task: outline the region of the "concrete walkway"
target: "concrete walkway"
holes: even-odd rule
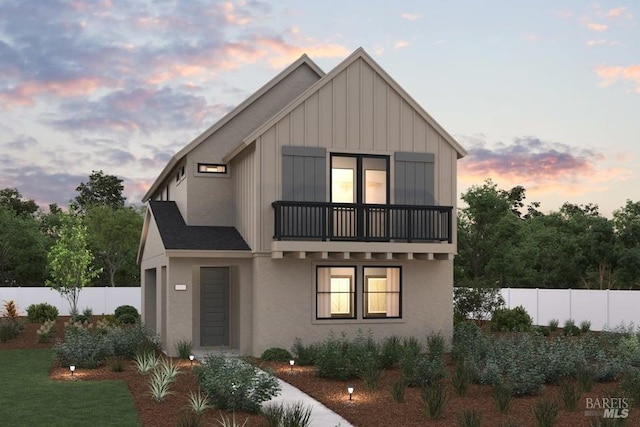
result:
[[[354,427],[348,421],[319,402],[286,382],[276,377],[282,390],[278,396],[262,404],[264,405],[279,404],[289,405],[297,403],[302,403],[304,407],[311,407],[311,420],[310,427]],[[198,360],[203,360],[207,354],[216,354],[228,357],[238,357],[237,352],[231,351],[199,351],[197,350],[193,352]]]
[[[320,402],[314,399],[293,386],[278,378],[281,388],[281,394],[262,405],[268,405],[273,403],[278,404],[283,403],[285,406],[297,403],[301,403],[306,407],[312,407],[310,427],[353,427],[349,422],[325,406]]]

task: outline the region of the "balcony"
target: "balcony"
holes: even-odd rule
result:
[[[274,228],[274,239],[278,241],[288,240],[305,241],[380,242],[417,243],[452,243],[452,207],[448,206],[387,205],[371,204],[354,204],[338,203],[277,201],[273,203],[275,223]]]

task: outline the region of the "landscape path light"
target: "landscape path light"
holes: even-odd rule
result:
[[[351,402],[352,398],[352,395],[354,391],[354,387],[351,386],[347,388],[347,390],[349,395],[349,399]]]
[[[193,366],[193,362],[195,358],[195,357],[192,353],[190,356],[189,354],[189,358],[191,366],[191,367]]]
[[[71,375],[73,378],[74,374],[74,370],[75,372],[76,366],[74,365],[70,365],[69,370],[70,368]]]
[[[294,364],[295,364],[295,360],[291,359],[289,362],[290,366],[290,371],[293,372]]]

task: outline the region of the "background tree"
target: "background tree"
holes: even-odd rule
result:
[[[92,281],[100,272],[92,267],[93,256],[87,245],[87,230],[83,223],[81,218],[71,214],[66,214],[61,217],[61,226],[58,232],[58,239],[49,252],[47,258],[51,279],[46,282],[47,286],[58,291],[69,303],[71,315],[75,316],[78,312],[77,304],[80,291]]]
[[[89,247],[96,257],[97,264],[103,269],[103,279],[111,286],[116,286],[116,276],[120,280],[118,284],[131,286],[139,284],[139,269],[136,262],[138,247],[143,221],[140,211],[132,207],[124,207],[114,208],[104,205],[91,206],[87,211],[84,218],[87,226]]]
[[[113,175],[105,175],[101,169],[100,171],[93,171],[89,178],[89,182],[80,184],[76,189],[79,193],[74,200],[73,203],[79,212],[86,212],[89,207],[93,206],[102,205],[109,206],[113,208],[119,208],[124,206],[125,198],[123,195],[124,186],[122,185],[123,180]]]
[[[6,188],[0,190],[0,205],[12,210],[18,215],[23,216],[32,216],[38,211],[38,206],[34,200],[24,198],[16,188]]]
[[[619,283],[619,287],[634,288],[640,286],[640,202],[634,202],[627,200],[625,206],[613,212],[613,222],[617,239],[618,259],[616,271],[616,279]]]
[[[0,205],[0,286],[40,286],[44,283],[47,263],[46,258],[45,239],[40,230],[38,220],[29,214],[19,214],[4,205]]]

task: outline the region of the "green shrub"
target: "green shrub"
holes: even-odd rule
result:
[[[192,354],[192,350],[193,346],[191,341],[187,340],[180,340],[175,343],[176,354],[177,353],[180,358],[184,360],[188,360],[190,355]]]
[[[453,304],[454,306],[454,322],[457,323],[470,318],[481,320],[489,319],[494,311],[504,306],[504,300],[499,289],[493,288],[469,287],[455,287],[454,292]]]
[[[465,396],[468,388],[469,382],[471,381],[472,375],[470,371],[462,361],[456,364],[454,372],[451,377],[450,381],[455,392],[459,396]]]
[[[557,420],[558,410],[558,404],[553,401],[545,399],[537,402],[534,408],[534,416],[537,427],[551,427],[555,425]]]
[[[562,379],[568,377],[576,377],[578,368],[584,363],[584,355],[580,343],[573,340],[569,340],[562,336],[557,336],[556,338],[545,343],[544,348],[544,361],[543,363],[545,375],[545,382],[552,383],[557,383]]]
[[[208,355],[202,364],[194,368],[198,382],[203,391],[208,394],[210,402],[217,408],[223,410],[238,410],[253,413],[259,412],[261,403],[270,399],[278,394],[280,388],[277,380],[272,374],[262,371],[245,361],[237,358],[226,358],[215,355]]]
[[[422,402],[425,410],[431,419],[437,419],[441,418],[448,398],[446,387],[442,382],[437,382],[422,389],[421,396]]]
[[[47,303],[42,303],[38,304],[34,304],[30,305],[27,309],[27,317],[29,322],[34,323],[43,323],[48,320],[55,320],[59,314],[58,309],[54,306]]]
[[[506,414],[509,410],[513,395],[512,389],[506,384],[496,384],[492,390],[492,396],[497,408],[501,413]]]
[[[455,360],[463,360],[469,356],[474,356],[474,358],[483,358],[488,349],[486,338],[482,335],[482,331],[476,324],[469,322],[463,322],[455,325],[454,328],[452,346],[452,355]]]
[[[402,357],[400,364],[403,378],[406,383],[409,387],[427,387],[437,382],[446,376],[446,368],[444,363],[440,357],[434,358],[409,352],[406,352]]]
[[[270,404],[264,407],[262,411],[267,421],[267,425],[270,427],[307,427],[311,425],[311,416],[312,408],[309,406],[304,406],[302,402],[298,402],[287,405],[283,403],[277,404]]]
[[[131,324],[136,323],[139,317],[139,314],[136,308],[130,305],[122,305],[117,307],[114,312],[115,316],[121,323],[126,324]]]
[[[640,368],[631,367],[623,376],[620,382],[620,388],[626,392],[636,406],[640,405]]]
[[[36,332],[37,336],[38,343],[48,343],[53,336],[55,331],[56,319],[52,320],[46,320],[40,327]]]
[[[393,335],[395,336],[389,336],[384,338],[382,342],[381,351],[380,355],[382,367],[386,369],[390,368],[398,364],[400,360],[403,348],[402,343],[400,337]]]
[[[83,314],[78,314],[72,319],[76,322],[85,323],[89,323],[90,320],[91,319]]]
[[[10,340],[19,336],[23,332],[25,327],[23,321],[17,319],[7,318],[2,318],[0,321],[0,342],[6,342]]]
[[[559,320],[557,319],[553,319],[549,321],[548,327],[551,332],[553,332],[557,330],[559,325]]]
[[[512,331],[521,332],[531,330],[532,320],[522,305],[511,309],[507,309],[507,308],[495,310],[490,322],[490,327],[491,331],[503,331],[501,332]]]
[[[274,361],[287,362],[293,358],[290,352],[285,349],[276,347],[272,347],[265,350],[261,355],[261,359],[267,361]]]
[[[106,363],[110,370],[114,372],[120,372],[124,371],[124,357],[120,356],[111,356],[106,359]]]
[[[534,328],[534,332],[546,337],[550,335],[550,330],[548,326],[537,326]]]
[[[587,320],[585,320],[580,323],[580,330],[582,333],[586,333],[590,331],[591,326],[591,322]]]
[[[577,368],[576,374],[576,378],[580,387],[583,392],[590,392],[592,388],[595,381],[594,374],[587,366],[583,364]]]
[[[107,357],[113,355],[113,351],[107,340],[102,336],[97,334],[93,334],[90,330],[83,328],[68,327],[65,331],[64,341],[56,340],[54,347],[54,355],[55,359],[60,366],[74,365],[79,368],[88,368],[92,369],[96,368],[104,363]]]
[[[578,401],[581,395],[581,390],[579,385],[572,381],[565,379],[560,384],[560,395],[562,399],[565,410],[570,411],[576,411]]]
[[[441,357],[444,353],[445,347],[445,340],[441,333],[432,333],[427,336],[427,352],[430,358],[437,358]]]
[[[481,413],[474,409],[466,409],[459,413],[458,413],[456,417],[457,419],[457,423],[459,427],[480,427],[481,425],[482,417]]]
[[[390,387],[390,392],[394,401],[399,403],[404,401],[407,386],[405,382],[401,379],[394,382]]]
[[[129,359],[133,359],[137,353],[144,352],[158,352],[160,348],[159,338],[152,333],[146,326],[140,323],[135,323],[134,325],[123,327],[114,327],[104,331],[105,339],[111,347],[114,355],[119,355]]]
[[[565,321],[563,328],[563,334],[566,336],[576,336],[580,334],[580,328],[579,328],[575,325],[575,321],[573,319],[569,319]]]
[[[305,366],[314,365],[317,356],[318,348],[318,344],[312,344],[307,346],[303,345],[301,338],[295,338],[294,343],[292,347],[292,353],[296,359],[296,363],[300,366]]]

